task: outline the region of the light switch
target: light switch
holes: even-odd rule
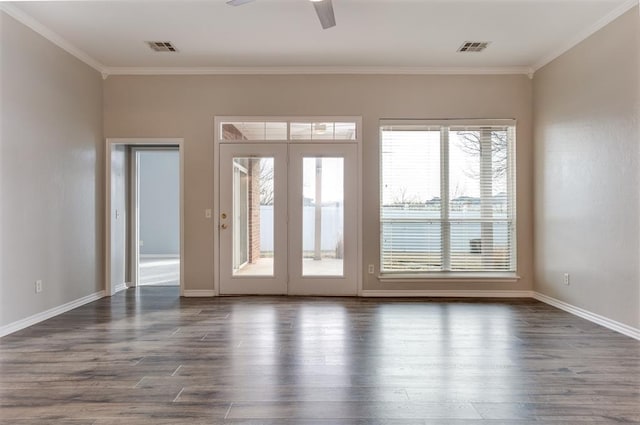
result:
[[[211,209],[206,209],[205,212],[205,216],[206,218],[210,218],[212,217],[212,213]]]

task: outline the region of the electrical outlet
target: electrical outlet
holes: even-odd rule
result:
[[[42,280],[39,280],[35,281],[35,293],[41,293],[42,291]]]
[[[373,264],[369,264],[368,267],[368,273],[370,274],[374,274],[375,268],[374,270],[374,266]]]
[[[568,273],[564,273],[563,277],[563,281],[564,285],[570,285],[570,274]]]

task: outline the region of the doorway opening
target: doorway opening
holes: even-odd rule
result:
[[[180,295],[184,295],[184,275],[183,254],[184,250],[183,139],[106,139],[106,171],[105,270],[106,294],[110,296],[123,289],[162,286],[173,286],[180,289]]]
[[[134,213],[132,217],[132,250],[137,250],[133,255],[133,267],[135,275],[131,282],[136,286],[180,286],[180,170],[179,151],[177,147],[134,147],[132,151],[132,202]]]

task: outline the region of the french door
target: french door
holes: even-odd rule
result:
[[[357,146],[353,144],[307,143],[224,143],[220,144],[220,164],[219,271],[220,294],[357,295],[358,224],[357,219]]]

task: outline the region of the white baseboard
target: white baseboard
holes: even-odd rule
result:
[[[114,294],[118,293],[119,292],[128,288],[127,283],[123,283],[116,285],[114,288]]]
[[[100,291],[64,304],[36,314],[1,327],[0,328],[0,338],[23,329],[71,310],[102,298],[105,296],[105,291]]]
[[[465,298],[469,297],[478,298],[533,298],[533,291],[513,290],[454,290],[362,290],[361,297],[438,297]]]
[[[640,341],[640,329],[624,324],[589,311],[554,298],[534,291],[533,296],[535,299],[585,319]]]
[[[533,298],[550,305],[640,341],[640,329],[624,324],[540,293],[532,291],[477,291],[433,290],[363,290],[362,297],[442,297],[505,298]],[[0,338],[66,312],[104,297],[105,291],[100,291],[45,311],[0,327]],[[216,293],[212,290],[185,290],[183,296],[188,297],[213,297]],[[125,289],[127,285],[123,284],[116,287],[116,292]]]
[[[140,254],[139,257],[142,258],[175,258],[179,259],[180,255],[179,253],[177,254]]]
[[[185,297],[211,297],[215,296],[215,294],[214,290],[184,290],[182,295]]]

